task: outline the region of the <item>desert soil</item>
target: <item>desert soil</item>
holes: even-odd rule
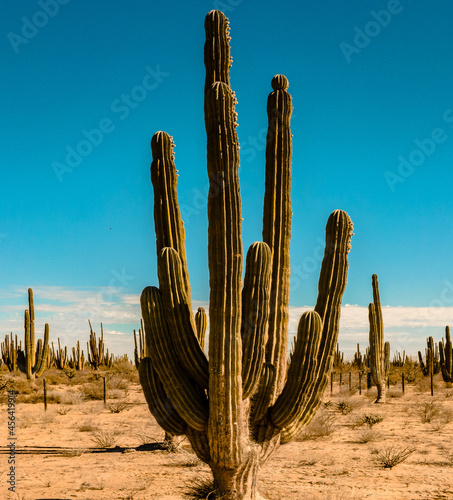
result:
[[[272,500],[301,499],[453,499],[453,390],[440,383],[433,398],[428,392],[409,386],[402,397],[400,386],[393,388],[386,404],[373,405],[373,391],[351,394],[345,389],[340,394],[338,386],[326,392],[323,406],[307,431],[311,436],[302,436],[296,441],[280,447],[263,467],[260,476],[260,491]],[[0,498],[19,500],[57,499],[64,500],[143,500],[148,499],[177,500],[194,498],[186,495],[190,486],[210,478],[209,468],[196,459],[187,441],[183,441],[179,451],[173,454],[157,448],[164,435],[150,414],[139,385],[131,385],[127,397],[123,397],[130,405],[119,413],[113,413],[99,401],[87,401],[74,404],[49,404],[46,412],[42,403],[17,403],[16,456],[16,493],[7,491],[7,409],[5,403],[1,405],[2,438],[0,474]],[[379,457],[392,448],[395,454],[406,448],[413,450],[406,460],[392,468],[384,468]],[[364,415],[379,415],[384,419],[369,430],[366,425],[357,425]],[[101,437],[115,439],[110,448],[101,448],[94,440],[100,431]],[[77,391],[76,387],[56,386],[52,391]],[[344,407],[345,415],[338,409],[339,402]]]

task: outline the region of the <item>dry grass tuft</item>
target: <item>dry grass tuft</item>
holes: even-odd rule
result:
[[[379,462],[384,468],[392,468],[401,463],[405,461],[416,449],[407,447],[404,448],[393,446],[390,447],[385,449],[375,451],[375,460]]]

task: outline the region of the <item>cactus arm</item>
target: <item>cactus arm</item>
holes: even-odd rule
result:
[[[44,337],[43,343],[40,338],[38,342],[39,347],[37,355],[37,360],[34,371],[36,377],[40,377],[44,372],[46,368],[47,364],[47,360],[49,351],[49,326],[46,322],[45,326]]]
[[[204,49],[204,62],[206,70],[205,87],[204,91],[205,96],[213,83],[218,82],[223,82],[230,87],[230,81],[229,70],[232,62],[229,43],[230,39],[229,34],[229,27],[228,20],[222,12],[213,9],[205,18],[205,27],[206,39]]]
[[[31,336],[31,325],[30,314],[29,310],[25,310],[24,328],[25,328],[24,344],[25,344],[24,348],[25,360],[25,373],[28,379],[32,379],[32,359]]]
[[[101,322],[101,336],[99,342],[99,347],[98,351],[99,355],[99,365],[103,364],[105,358],[104,353],[104,338],[103,325]]]
[[[139,369],[141,358],[139,354],[137,343],[136,335],[136,331],[135,328],[133,332],[134,338],[134,358],[135,364],[137,369]]]
[[[196,326],[184,285],[182,263],[176,250],[172,248],[162,248],[158,258],[158,275],[163,305],[169,330],[171,334],[174,346],[178,346],[176,353],[181,364],[190,376],[196,381],[199,387],[208,388],[209,371],[207,358],[201,348],[196,335]]]
[[[267,322],[269,315],[269,302],[271,263],[271,253],[268,245],[262,242],[256,242],[248,249],[246,260],[246,269],[242,294],[242,320],[241,327],[242,349],[242,369],[243,399],[248,398],[258,389],[265,353],[265,343],[267,332]]]
[[[379,384],[382,377],[381,370],[382,349],[379,341],[380,337],[377,329],[376,312],[375,303],[370,303],[368,307],[369,315],[369,320],[370,328],[369,332],[370,352],[370,369],[374,385],[375,384]]]
[[[141,297],[141,306],[145,329],[147,352],[170,400],[181,417],[193,428],[200,431],[204,430],[208,416],[207,398],[204,392],[187,374],[180,364],[170,337],[164,311],[160,289],[153,287],[146,287],[143,291]]]
[[[193,450],[200,459],[206,463],[210,463],[211,461],[209,442],[206,431],[197,431],[188,425],[186,431],[186,435],[190,442]]]
[[[317,357],[321,340],[322,322],[319,314],[314,311],[310,311],[303,314],[300,320],[291,364],[288,371],[286,383],[282,392],[271,410],[271,418],[274,424],[280,428],[284,428],[300,420],[305,410],[305,400],[310,393],[317,374]]]
[[[449,325],[446,328],[446,337],[445,341],[439,342],[439,346],[440,364],[442,375],[444,382],[449,383],[453,382],[453,351]]]
[[[276,371],[275,375],[274,400],[282,390],[286,373],[289,306],[290,266],[290,242],[292,209],[290,195],[292,142],[290,126],[290,120],[292,112],[292,104],[291,95],[287,92],[288,80],[282,75],[276,75],[272,81],[273,92],[269,95],[267,104],[268,128],[266,143],[266,161],[265,190],[263,216],[263,241],[269,245],[272,253],[272,270],[270,308],[268,333],[269,337],[266,348],[266,361],[274,365]]]
[[[318,285],[318,299],[314,310],[318,313],[322,321],[323,328],[317,358],[317,374],[306,403],[303,416],[296,427],[302,427],[310,422],[318,407],[328,381],[328,375],[332,366],[334,352],[338,337],[342,298],[346,287],[348,268],[348,254],[351,247],[351,238],[353,234],[353,225],[348,213],[336,209],[329,217],[326,226],[326,244]]]
[[[385,342],[384,347],[384,370],[385,378],[387,378],[389,374],[390,366],[390,344],[389,342]]]
[[[241,462],[241,433],[244,427],[243,414],[241,407],[242,395],[241,364],[242,350],[240,333],[242,273],[241,206],[238,174],[239,160],[239,147],[236,129],[235,97],[228,85],[217,81],[208,90],[205,101],[206,109],[205,121],[207,136],[207,161],[210,186],[208,200],[208,244],[210,287],[209,317],[210,321],[209,360],[209,383],[210,413],[208,433],[212,460],[217,467],[237,467]]]
[[[35,315],[34,304],[33,291],[30,287],[28,290],[29,313],[30,321],[30,334],[29,338],[30,346],[30,354],[32,366],[34,364],[35,360],[36,347],[35,344],[36,339],[35,338]]]
[[[275,369],[273,365],[269,363],[264,363],[261,372],[261,377],[259,381],[259,386],[258,390],[252,399],[252,407],[250,420],[252,424],[257,424],[266,414],[271,403],[273,392],[275,373]]]
[[[180,257],[182,265],[183,280],[189,308],[191,303],[189,276],[186,259],[184,223],[182,221],[177,196],[177,172],[174,161],[173,144],[172,138],[166,133],[162,131],[155,133],[151,141],[151,147],[153,159],[151,166],[151,177],[154,193],[154,217],[156,237],[157,256],[164,247],[174,248]]]
[[[205,340],[207,328],[207,317],[205,309],[203,307],[199,307],[195,315],[195,319],[197,336],[198,341],[202,350],[204,351],[205,345]]]
[[[180,416],[166,394],[163,386],[159,379],[157,374],[153,368],[151,358],[146,357],[141,360],[138,367],[140,381],[150,411],[155,418],[157,422],[165,431],[174,435],[181,435],[186,432],[187,424]]]

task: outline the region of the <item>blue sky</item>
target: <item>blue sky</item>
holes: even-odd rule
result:
[[[21,334],[27,287],[34,288],[39,322],[49,321],[52,339],[59,336],[69,345],[88,336],[87,319],[104,323],[112,350],[131,353],[131,332],[140,319],[137,297],[144,286],[157,283],[152,189],[149,176],[151,135],[162,129],[174,136],[177,167],[180,173],[178,193],[186,229],[187,253],[194,305],[208,301],[205,134],[203,116],[203,71],[204,17],[213,7],[224,11],[230,19],[232,56],[231,84],[236,96],[242,158],[240,170],[244,249],[261,238],[267,94],[274,74],[286,74],[293,99],[293,202],[291,307],[314,306],[324,229],[329,214],[338,207],[347,211],[355,224],[348,283],[343,303],[350,305],[359,319],[371,299],[371,274],[379,275],[382,303],[388,307],[387,332],[408,351],[410,342],[421,348],[428,333],[440,340],[445,325],[453,318],[452,219],[453,95],[451,54],[453,5],[447,0],[438,0],[433,6],[416,0],[289,2],[278,5],[248,0],[181,2],[54,0],[6,2],[0,24],[0,53],[4,68],[0,83],[3,111],[0,125],[2,173],[0,233],[0,336],[11,331]],[[355,329],[345,315],[339,342],[347,349],[367,336],[366,321]]]

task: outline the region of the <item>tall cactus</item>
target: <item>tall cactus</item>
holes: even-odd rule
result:
[[[5,339],[1,344],[1,350],[3,362],[4,362],[10,372],[17,370],[17,355],[20,348],[18,344],[17,335],[15,335],[15,340],[13,339],[13,335],[11,331],[9,338],[6,334]]]
[[[377,387],[377,398],[375,403],[385,403],[385,387],[390,365],[390,346],[389,342],[384,342],[384,330],[377,275],[373,274],[372,278],[373,298],[373,303],[369,303],[369,323],[370,327],[369,332],[369,365],[373,382]]]
[[[84,354],[80,347],[80,341],[77,341],[77,347],[72,347],[72,368],[74,368],[79,371],[83,370],[85,362]]]
[[[57,368],[58,369],[63,370],[65,369],[68,362],[68,359],[67,346],[65,346],[64,351],[61,347],[60,339],[58,337],[58,348],[56,351],[53,342],[52,343],[52,350],[51,348],[52,357],[54,361]]]
[[[445,345],[443,338],[439,345],[440,363],[442,374],[443,380],[447,383],[451,384],[453,381],[453,352],[452,343],[450,335],[450,330],[449,326],[446,326],[446,334]]]
[[[104,351],[103,328],[102,322],[101,325],[101,335],[97,344],[96,334],[93,330],[90,320],[88,320],[90,328],[90,338],[88,343],[87,341],[87,349],[88,361],[94,369],[94,370],[98,370],[100,365],[104,363],[105,356]]]
[[[437,344],[435,344],[432,335],[427,340],[427,347],[425,350],[425,362],[423,362],[423,357],[420,351],[418,351],[418,355],[420,367],[424,376],[428,376],[432,374],[436,374],[440,372],[441,366],[439,360],[439,353]]]
[[[236,129],[235,97],[229,85],[230,50],[228,21],[220,11],[211,11],[205,19],[205,122],[207,137],[207,162],[209,182],[208,213],[208,245],[210,284],[209,319],[209,363],[202,349],[207,318],[200,309],[195,317],[191,309],[189,279],[184,247],[184,231],[176,194],[176,168],[174,163],[172,138],[164,132],[156,132],[151,141],[152,154],[151,177],[154,190],[154,213],[157,243],[159,288],[147,287],[142,291],[141,304],[147,356],[140,360],[139,376],[150,410],[165,431],[177,435],[186,434],[199,458],[208,464],[213,472],[216,492],[234,499],[261,499],[256,488],[259,467],[280,442],[289,442],[310,421],[320,403],[332,364],[338,333],[341,302],[346,283],[352,224],[347,213],[337,210],[330,215],[326,228],[326,247],[320,275],[318,299],[314,311],[304,313],[300,321],[291,364],[287,370],[287,343],[290,263],[289,256],[291,217],[290,183],[291,163],[291,143],[290,118],[292,108],[286,76],[278,75],[272,80],[273,91],[268,98],[268,129],[266,153],[266,181],[263,222],[263,242],[255,242],[247,251],[244,283],[242,277],[241,204],[238,173],[239,161],[239,145]]]
[[[35,346],[35,317],[33,291],[29,287],[28,295],[29,308],[25,310],[24,319],[24,327],[25,331],[24,340],[24,350],[18,351],[18,366],[21,371],[25,373],[28,379],[34,379],[41,376],[46,368],[49,349],[49,325],[45,323],[44,339],[39,339]]]
[[[364,360],[361,352],[360,349],[359,343],[357,343],[357,349],[354,355],[353,365],[357,367],[359,371],[363,369],[364,364]]]

